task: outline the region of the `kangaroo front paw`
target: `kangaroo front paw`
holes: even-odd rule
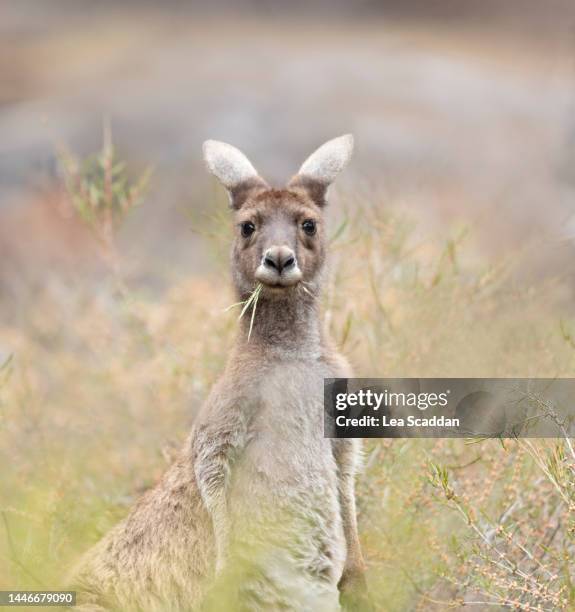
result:
[[[340,592],[340,602],[344,611],[355,612],[375,612],[375,608],[369,594],[365,574],[363,569],[351,568],[344,571],[338,584],[338,588]]]
[[[228,563],[227,562],[227,558],[223,555],[221,555],[217,557],[215,565],[215,576],[218,577],[222,575],[227,567]]]

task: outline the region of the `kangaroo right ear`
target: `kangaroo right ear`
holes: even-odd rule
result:
[[[318,206],[323,207],[326,202],[326,196],[329,186],[348,163],[353,151],[354,140],[351,133],[328,141],[308,157],[299,170],[297,175],[288,183],[288,187],[296,187],[305,189]]]
[[[259,175],[251,163],[241,151],[231,145],[220,141],[206,140],[203,145],[204,160],[209,171],[216,176],[228,191],[230,198],[230,206],[235,209],[239,209],[246,200],[252,190],[269,188],[267,184]]]

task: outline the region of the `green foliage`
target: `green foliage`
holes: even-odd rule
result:
[[[575,475],[575,458],[568,439],[548,444],[526,440],[514,441],[502,458],[499,472],[488,485],[492,492],[488,503],[477,503],[477,497],[466,491],[467,485],[458,482],[459,494],[449,485],[450,477],[448,470],[431,461],[428,464],[428,481],[439,494],[438,502],[463,519],[464,531],[452,530],[452,540],[458,550],[457,563],[466,567],[465,580],[458,578],[454,559],[440,577],[440,581],[450,585],[453,600],[460,598],[468,604],[471,596],[481,599],[484,605],[500,605],[522,610],[548,610],[571,609],[574,602],[571,571],[564,563],[565,559],[573,559],[574,537],[563,525],[570,522],[573,504],[569,497],[553,493],[563,489],[573,491]],[[543,478],[536,478],[538,469],[542,469]],[[533,490],[533,479],[538,486]],[[484,447],[489,451],[489,442]]]
[[[73,295],[47,289],[22,314],[17,328],[0,321],[0,336],[8,338],[16,356],[0,367],[0,588],[57,588],[76,559],[125,514],[138,496],[159,478],[188,432],[192,418],[222,369],[237,321],[223,310],[232,300],[219,271],[176,284],[160,299],[117,300],[79,288]],[[358,482],[359,521],[371,592],[378,610],[441,610],[465,606],[547,610],[574,609],[575,599],[573,569],[575,554],[575,461],[569,440],[482,441],[405,439],[368,441],[365,468]],[[569,340],[574,320],[561,306],[562,285],[554,279],[531,285],[513,282],[509,261],[477,262],[463,234],[446,243],[423,239],[411,219],[379,204],[357,208],[336,231],[324,301],[325,324],[361,374],[372,376],[574,376],[575,352]],[[87,208],[122,210],[121,199],[107,200],[95,192]],[[257,296],[252,295],[243,313],[246,317]],[[99,228],[99,213],[87,214]],[[95,162],[101,179],[105,162]],[[124,217],[117,213],[114,229]]]
[[[124,161],[118,159],[113,145],[111,132],[109,126],[105,124],[102,149],[97,153],[81,160],[64,149],[59,154],[66,189],[74,208],[80,217],[93,232],[106,257],[114,264],[117,259],[115,233],[131,210],[141,203],[147,188],[151,172],[148,168],[141,176],[134,180],[130,179]]]

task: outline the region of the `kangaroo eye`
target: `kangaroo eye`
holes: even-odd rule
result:
[[[302,228],[307,235],[311,236],[315,234],[316,232],[316,223],[315,221],[311,219],[306,219],[302,224]]]
[[[248,237],[252,235],[255,230],[255,225],[251,222],[245,222],[241,224],[241,232],[242,236],[247,238]]]

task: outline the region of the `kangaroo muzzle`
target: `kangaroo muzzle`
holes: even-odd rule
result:
[[[260,264],[255,273],[255,278],[262,283],[266,285],[280,287],[285,287],[297,284],[301,280],[302,276],[294,251],[290,248],[285,246],[274,246],[267,249],[264,253]]]

